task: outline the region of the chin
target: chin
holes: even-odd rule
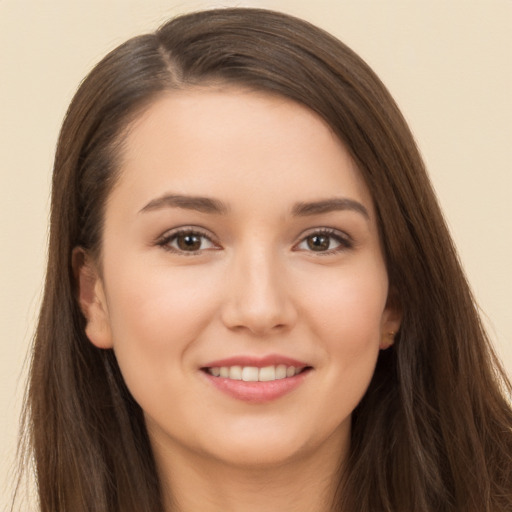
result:
[[[211,437],[208,442],[206,451],[216,460],[225,464],[250,469],[267,469],[307,460],[312,455],[323,449],[328,453],[341,453],[348,442],[350,421],[346,422],[349,428],[339,427],[332,432],[324,431],[320,426],[309,431],[292,428],[302,426],[298,421],[291,425],[270,425],[260,424],[248,429],[247,425],[243,428],[225,430],[221,436],[214,441]]]
[[[246,443],[232,442],[230,446],[221,452],[217,451],[213,454],[215,459],[224,464],[241,468],[251,469],[267,469],[274,467],[282,466],[300,459],[305,456],[307,451],[306,447],[302,446],[293,445],[285,440],[280,442],[269,442],[261,439],[256,441],[249,445]]]

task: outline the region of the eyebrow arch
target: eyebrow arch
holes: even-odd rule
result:
[[[368,211],[360,202],[347,198],[333,198],[329,199],[311,202],[300,202],[293,206],[292,213],[295,216],[305,216],[316,215],[335,211],[352,210],[364,216],[366,220],[370,219]]]
[[[226,214],[229,208],[222,202],[216,199],[206,197],[171,194],[167,194],[150,201],[147,205],[142,208],[139,213],[157,210],[163,208],[179,208],[198,211],[203,213],[216,214]]]

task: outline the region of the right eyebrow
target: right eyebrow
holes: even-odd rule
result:
[[[165,194],[163,196],[153,199],[141,209],[139,213],[142,213],[156,210],[164,208],[178,208],[198,211],[202,213],[217,214],[226,214],[228,211],[228,207],[222,202],[216,199],[205,197],[174,194]]]

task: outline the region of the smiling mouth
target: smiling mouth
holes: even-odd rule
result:
[[[267,382],[291,378],[312,368],[308,366],[297,367],[280,364],[262,367],[246,366],[241,366],[237,365],[231,366],[212,367],[202,368],[209,375],[216,377],[247,382]]]

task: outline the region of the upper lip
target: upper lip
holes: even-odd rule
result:
[[[261,368],[269,366],[275,366],[282,365],[298,367],[305,367],[310,366],[306,363],[286,356],[274,354],[270,354],[265,356],[256,356],[244,355],[234,356],[209,362],[203,366],[203,368],[224,367],[238,366],[247,367],[254,367]]]

